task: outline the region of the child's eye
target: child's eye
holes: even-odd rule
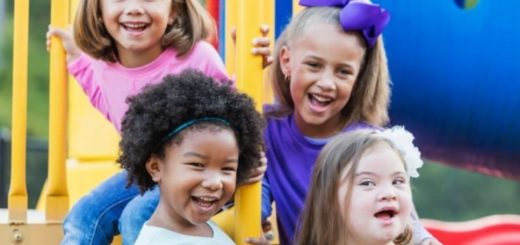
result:
[[[345,77],[352,74],[350,70],[349,69],[341,68],[339,69],[338,69],[337,73],[340,75]]]
[[[236,172],[236,168],[232,167],[226,167],[222,168],[222,171],[228,173],[234,173]]]
[[[320,68],[320,64],[316,62],[308,62],[305,64],[311,68],[316,69]]]
[[[406,183],[406,180],[402,178],[396,178],[398,179],[394,179],[392,183],[394,185],[402,185]]]
[[[204,168],[204,164],[195,162],[191,162],[193,163],[188,163],[186,164],[194,168],[200,169]]]
[[[367,180],[363,181],[359,184],[363,186],[371,187],[375,186],[375,182],[374,182],[370,180]]]

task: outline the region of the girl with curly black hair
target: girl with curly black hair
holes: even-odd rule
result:
[[[235,244],[210,219],[232,196],[236,186],[244,181],[252,171],[264,162],[261,150],[263,146],[262,131],[264,127],[264,122],[261,116],[255,109],[253,101],[245,94],[235,91],[230,82],[226,81],[219,85],[211,78],[190,69],[178,75],[167,76],[161,83],[145,88],[141,94],[128,98],[129,108],[122,122],[119,163],[128,171],[129,185],[133,183],[138,184],[142,192],[158,186],[160,194],[159,202],[155,211],[151,217],[144,225],[135,244],[167,244],[173,241],[185,244]],[[253,244],[266,244],[265,239],[253,239]]]

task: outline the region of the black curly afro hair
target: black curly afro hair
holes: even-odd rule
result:
[[[178,75],[166,76],[161,83],[145,87],[141,93],[126,100],[130,106],[123,119],[121,133],[122,138],[119,145],[120,149],[120,155],[117,161],[128,171],[128,184],[137,183],[143,192],[156,185],[146,170],[146,163],[153,153],[160,158],[165,158],[165,149],[172,144],[180,144],[186,131],[199,130],[210,127],[230,128],[236,135],[239,151],[239,160],[237,174],[237,183],[241,183],[251,170],[260,164],[260,151],[263,147],[263,138],[262,131],[265,124],[261,116],[255,109],[253,100],[245,94],[236,91],[232,86],[232,81],[223,81],[219,84],[213,79],[197,71],[187,70]],[[171,130],[188,121],[206,117],[222,118],[231,124],[226,125],[217,121],[207,121],[191,125],[170,139],[164,140]]]

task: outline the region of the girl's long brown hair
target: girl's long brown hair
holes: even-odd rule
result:
[[[390,100],[390,80],[385,49],[382,38],[380,36],[375,45],[366,49],[363,65],[357,79],[348,102],[342,111],[346,125],[354,122],[358,122],[362,121],[370,124],[382,126],[388,122],[388,108]],[[332,24],[340,28],[339,17],[339,9],[332,7],[312,7],[304,10],[294,17],[282,33],[276,42],[273,63],[270,76],[277,106],[275,110],[268,112],[268,115],[277,116],[282,116],[294,112],[294,102],[292,99],[289,88],[290,86],[281,69],[279,56],[282,48],[287,46],[290,50],[293,41],[303,38],[307,35],[315,35],[317,34],[305,32],[309,26],[318,23]]]
[[[340,134],[333,139],[323,148],[318,157],[313,172],[309,193],[307,197],[304,209],[297,227],[297,231],[295,241],[295,245],[320,245],[324,244],[331,245],[344,245],[347,240],[347,230],[346,223],[339,205],[340,201],[348,204],[352,198],[351,194],[355,175],[360,159],[365,151],[369,148],[381,142],[388,142],[391,147],[394,148],[392,144],[384,139],[377,137],[373,134],[373,130],[367,129],[352,132]],[[409,243],[412,237],[410,228],[408,226],[403,233],[393,241],[395,244],[402,245]],[[346,200],[338,200],[338,191],[340,184],[347,181],[347,189]]]
[[[205,40],[215,35],[216,29],[214,22],[210,16],[197,0],[172,0],[172,12],[175,18],[172,25],[169,25],[166,29],[161,42],[162,48],[174,48],[179,57],[189,53],[198,41]],[[76,11],[74,23],[74,39],[79,48],[91,57],[109,62],[118,62],[118,57],[117,50],[115,42],[106,29],[102,21],[101,4],[101,0],[81,0]]]

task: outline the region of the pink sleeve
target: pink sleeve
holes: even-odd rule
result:
[[[70,74],[76,79],[78,83],[82,88],[84,92],[88,97],[92,105],[100,111],[104,116],[108,118],[108,111],[104,102],[103,95],[103,91],[99,83],[95,81],[94,74],[94,60],[90,57],[82,53],[79,58],[68,63],[67,67]]]

